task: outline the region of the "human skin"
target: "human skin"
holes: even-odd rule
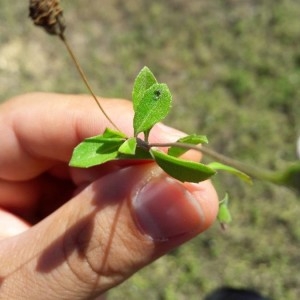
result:
[[[207,229],[214,222],[218,208],[217,194],[209,180],[198,184],[182,183],[170,177],[159,169],[153,162],[117,161],[89,169],[70,168],[68,164],[73,148],[86,137],[101,134],[105,128],[111,126],[101,113],[90,96],[34,93],[19,96],[5,102],[0,107],[0,299],[92,299],[117,285],[148,264]],[[107,113],[124,133],[131,137],[133,112],[130,101],[118,99],[101,99],[101,103]],[[182,133],[160,124],[154,128],[150,136],[150,142],[174,142]],[[187,154],[189,159],[199,160],[199,154],[192,152]]]

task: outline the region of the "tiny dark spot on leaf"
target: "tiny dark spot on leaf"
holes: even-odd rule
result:
[[[155,90],[154,92],[155,100],[158,100],[161,95],[161,91],[159,90]]]

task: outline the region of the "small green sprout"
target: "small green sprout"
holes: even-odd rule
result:
[[[107,128],[103,134],[98,136],[87,138],[75,148],[70,162],[70,166],[83,168],[87,168],[105,163],[111,160],[120,159],[147,159],[155,161],[163,170],[171,176],[181,181],[198,182],[205,180],[215,175],[217,171],[225,171],[232,174],[249,183],[252,183],[251,177],[271,182],[280,185],[284,185],[300,192],[300,162],[293,163],[284,170],[280,171],[265,171],[229,158],[203,146],[208,143],[208,138],[204,135],[191,134],[181,138],[177,141],[173,143],[167,143],[153,144],[149,143],[149,137],[151,130],[155,124],[162,121],[169,114],[172,104],[172,95],[167,85],[163,83],[158,83],[155,77],[148,67],[144,67],[139,73],[135,80],[132,94],[134,113],[133,125],[134,133],[134,137],[128,137],[120,131]],[[206,165],[199,162],[192,162],[179,157],[190,149],[196,150],[217,160]],[[167,153],[160,151],[158,147],[168,147]],[[141,133],[145,138],[139,138]]]
[[[231,223],[232,219],[231,214],[228,207],[229,201],[228,194],[226,193],[224,198],[219,202],[219,209],[218,213],[217,218],[221,225],[222,229],[224,229],[225,230],[227,225],[230,223]]]
[[[132,94],[134,111],[133,130],[134,128],[134,137],[128,137],[119,131],[108,129],[101,135],[86,139],[75,148],[69,166],[86,168],[105,163],[111,160],[128,158],[135,159],[150,159],[154,161],[167,173],[171,176],[181,181],[198,182],[208,179],[215,174],[217,169],[222,167],[216,164],[206,165],[199,162],[188,161],[179,157],[193,146],[206,143],[208,142],[206,136],[193,134],[184,137],[180,139],[175,143],[168,144],[169,149],[167,153],[160,151],[157,147],[166,145],[162,144],[149,144],[148,139],[149,135],[154,125],[164,119],[168,114],[171,108],[172,102],[172,97],[169,89],[165,83],[158,83],[152,72],[145,66],[138,75],[135,81]],[[242,176],[240,172],[231,167],[223,166],[223,169]],[[144,140],[138,137],[139,134],[144,134]]]

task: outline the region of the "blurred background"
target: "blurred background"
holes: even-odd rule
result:
[[[67,25],[66,35],[97,94],[106,97],[118,97],[130,99],[133,80],[144,64],[151,68],[158,80],[169,85],[174,97],[174,107],[166,123],[190,133],[207,134],[212,148],[231,157],[268,168],[281,168],[285,163],[296,159],[296,140],[300,130],[300,0],[242,0],[217,0],[213,1],[197,0],[151,0],[107,0],[81,1],[61,1]],[[210,230],[141,271],[125,283],[110,292],[108,299],[201,299],[211,290],[224,285],[253,288],[274,299],[300,299],[300,213],[299,196],[286,189],[259,182],[249,186],[228,175],[220,174],[213,180],[221,197],[229,191],[233,222],[224,233],[217,222]],[[87,93],[59,38],[47,35],[42,29],[33,26],[28,17],[28,1],[1,0],[0,5],[0,100],[4,101],[18,94],[34,91],[69,93]]]

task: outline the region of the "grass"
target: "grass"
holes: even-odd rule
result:
[[[133,79],[144,64],[151,68],[160,81],[168,84],[174,96],[174,108],[166,123],[191,133],[194,132],[208,134],[211,147],[228,155],[246,162],[271,168],[281,168],[287,160],[296,160],[295,147],[296,138],[300,131],[300,4],[299,0],[257,1],[221,1],[189,0],[155,1],[134,0],[90,1],[88,5],[80,0],[62,2],[68,27],[66,32],[96,92],[101,96],[130,98]],[[221,195],[227,190],[230,194],[234,221],[227,232],[222,232],[217,224],[205,233],[133,276],[130,280],[111,291],[109,299],[200,299],[212,289],[224,285],[254,288],[274,299],[300,299],[300,280],[299,275],[300,214],[299,197],[289,190],[255,181],[254,186],[246,186],[230,176],[220,174],[214,181]],[[0,99],[3,101],[14,95],[37,90],[68,93],[86,93],[85,87],[79,83],[79,78],[59,40],[46,35],[40,29],[34,28],[27,16],[27,1],[0,1]]]

